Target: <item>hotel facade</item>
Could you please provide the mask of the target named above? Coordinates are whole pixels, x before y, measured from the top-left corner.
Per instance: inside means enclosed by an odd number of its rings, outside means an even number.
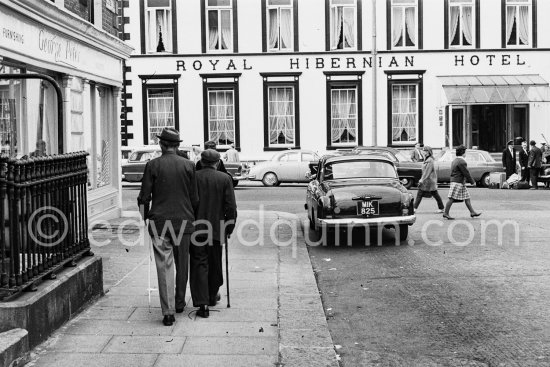
[[[118,3],[106,0],[0,0],[0,133],[1,153],[16,158],[58,154],[81,151],[88,151],[88,214],[90,221],[119,217],[122,209],[120,163],[120,118],[124,63],[133,49],[120,39]],[[9,77],[5,74],[24,75],[27,79]],[[48,79],[58,84],[59,91]],[[39,75],[47,79],[35,79]]]
[[[186,146],[214,139],[222,149],[234,144],[246,157],[268,157],[278,150],[300,148],[321,151],[365,145],[376,145],[409,148],[417,142],[439,148],[463,144],[492,152],[500,152],[509,140],[519,136],[540,142],[550,135],[548,82],[550,78],[550,23],[545,20],[550,11],[550,2],[538,0],[197,0],[190,1],[161,0],[125,1],[125,38],[135,51],[127,64],[123,97],[122,145],[132,147],[156,142],[156,135],[163,127],[172,126],[179,130]]]

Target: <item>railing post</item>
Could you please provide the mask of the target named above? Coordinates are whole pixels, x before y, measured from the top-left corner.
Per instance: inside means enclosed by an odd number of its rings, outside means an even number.
[[[7,186],[8,156],[3,154],[0,157],[0,287],[8,287],[8,279],[9,265],[8,260],[6,257],[6,253],[8,242],[6,236],[6,223],[8,218],[7,205]]]

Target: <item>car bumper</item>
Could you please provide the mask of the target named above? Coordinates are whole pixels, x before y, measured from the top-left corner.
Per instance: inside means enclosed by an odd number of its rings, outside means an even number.
[[[371,225],[381,226],[394,225],[411,225],[415,223],[416,219],[416,215],[410,215],[408,216],[380,217],[374,218],[353,218],[331,219],[317,219],[318,226],[331,228],[344,227],[364,226]]]
[[[231,178],[235,181],[245,180],[249,178],[245,175],[236,175]]]

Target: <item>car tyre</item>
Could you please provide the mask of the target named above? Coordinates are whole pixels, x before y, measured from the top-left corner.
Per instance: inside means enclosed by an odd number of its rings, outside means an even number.
[[[399,228],[396,227],[396,232],[395,234],[399,242],[403,242],[407,240],[409,228],[409,226],[405,224],[406,225],[399,225]]]
[[[413,186],[414,180],[410,178],[403,178],[402,181],[404,181],[403,185],[406,189],[410,189]]]
[[[278,178],[276,174],[272,172],[268,172],[263,176],[262,181],[263,185],[266,186],[270,187],[271,186],[277,186],[279,182]]]
[[[488,188],[490,183],[490,177],[489,173],[485,173],[481,178],[479,182],[479,183],[481,187]]]

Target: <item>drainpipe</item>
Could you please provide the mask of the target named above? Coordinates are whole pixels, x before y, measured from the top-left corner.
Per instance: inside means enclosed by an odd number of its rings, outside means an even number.
[[[35,73],[37,74],[0,74],[0,79],[40,79],[48,81],[54,88],[57,95],[58,129],[58,154],[63,154],[64,127],[64,122],[63,101],[63,97],[61,89],[59,85],[55,79],[47,75],[41,74]]]
[[[372,145],[375,146],[377,145],[377,40],[376,17],[376,0],[372,0],[372,44],[371,48],[372,64],[373,64],[372,71]]]

